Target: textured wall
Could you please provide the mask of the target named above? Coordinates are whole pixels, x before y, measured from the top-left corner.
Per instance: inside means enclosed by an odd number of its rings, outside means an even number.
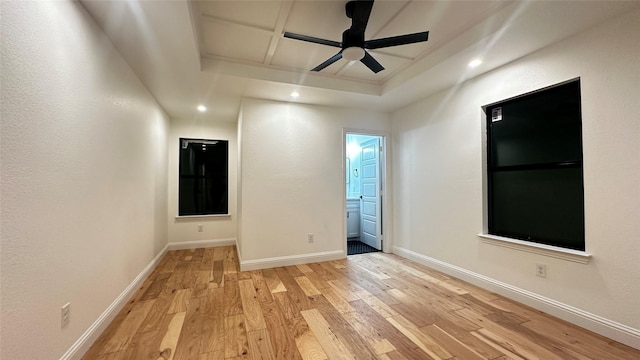
[[[378,130],[389,130],[388,115],[373,112],[258,100],[244,100],[242,116],[241,180],[242,192],[242,221],[241,226],[242,260],[252,260],[283,256],[294,256],[325,251],[343,250],[345,241],[343,224],[344,211],[343,138],[343,128],[356,128]],[[307,233],[315,233],[315,243],[307,243]]]
[[[214,120],[203,114],[201,118],[189,120],[171,120],[169,135],[168,190],[169,189],[168,207],[169,243],[190,241],[207,240],[236,239],[236,221],[237,155],[237,124],[233,122],[222,122]],[[230,217],[208,217],[189,219],[175,219],[178,212],[178,179],[179,157],[179,138],[215,139],[217,140],[229,140],[229,211]],[[198,232],[198,225],[203,225],[203,232]]]
[[[638,65],[640,53],[640,14],[636,11],[542,50],[394,113],[392,117],[394,140],[394,200],[396,245],[533,292],[640,330],[640,156],[640,71]],[[483,230],[483,138],[483,117],[480,106],[581,76],[582,91],[586,236],[586,250],[594,255],[592,261],[585,265],[481,243],[476,235]],[[547,279],[534,276],[535,263],[547,263]]]
[[[1,359],[58,359],[69,348],[167,244],[166,204],[167,142],[168,121],[165,115],[109,41],[77,2],[40,2],[2,1],[0,5],[2,21],[1,86],[1,287]],[[71,301],[71,322],[61,330],[61,306]]]

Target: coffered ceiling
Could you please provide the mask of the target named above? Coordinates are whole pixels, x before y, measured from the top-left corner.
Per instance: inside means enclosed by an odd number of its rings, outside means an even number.
[[[389,112],[538,50],[640,5],[639,1],[487,1],[375,0],[365,35],[365,40],[428,31],[430,41],[369,51],[386,69],[375,74],[359,62],[340,60],[320,72],[309,71],[338,52],[338,48],[304,42],[282,37],[285,31],[338,41],[352,22],[345,14],[345,1],[304,0],[284,1],[267,0],[195,1],[80,0],[87,10],[171,118],[206,118],[212,121],[235,121],[242,97],[250,97],[333,106],[363,108]],[[482,58],[482,64],[473,70],[466,66],[472,58]],[[202,115],[195,110],[198,103],[207,106],[208,111]],[[289,96],[294,90],[301,94],[296,100]]]
[[[282,36],[283,32],[291,32],[341,42],[343,31],[351,26],[351,20],[345,15],[345,1],[238,1],[234,2],[220,1],[197,1],[190,3],[196,16],[200,55],[205,58],[229,62],[237,62],[274,69],[303,73],[321,63],[338,52],[337,48],[290,39]],[[428,42],[418,43],[369,51],[386,69],[376,74],[359,62],[351,62],[343,59],[322,70],[322,75],[379,84],[416,62],[508,4],[502,1],[376,1],[365,34],[366,40],[431,30],[431,36]]]

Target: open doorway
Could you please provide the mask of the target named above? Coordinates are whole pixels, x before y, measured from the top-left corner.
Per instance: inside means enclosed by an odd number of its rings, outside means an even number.
[[[346,231],[347,255],[352,255],[383,250],[383,200],[385,178],[384,173],[384,145],[385,139],[382,135],[351,132],[346,132],[345,139],[346,223]]]

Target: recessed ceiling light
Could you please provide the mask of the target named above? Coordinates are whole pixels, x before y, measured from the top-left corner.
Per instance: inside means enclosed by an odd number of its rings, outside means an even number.
[[[473,68],[474,68],[482,64],[482,60],[480,59],[474,59],[468,63],[468,67]]]
[[[197,110],[201,112],[204,112],[208,109],[205,106],[201,105],[200,104],[197,108]]]
[[[299,93],[296,91],[293,92],[289,95],[293,98],[297,98],[299,97]]]

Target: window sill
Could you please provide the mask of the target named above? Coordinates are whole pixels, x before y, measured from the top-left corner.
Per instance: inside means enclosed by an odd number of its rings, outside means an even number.
[[[482,242],[487,244],[505,247],[517,250],[524,251],[560,259],[579,263],[586,264],[591,260],[592,256],[591,254],[581,251],[562,248],[558,247],[535,243],[504,237],[487,234],[477,234]]]
[[[216,214],[212,215],[198,215],[180,216],[178,215],[174,218],[177,220],[188,220],[197,219],[218,218],[229,218],[232,216],[229,214]]]

